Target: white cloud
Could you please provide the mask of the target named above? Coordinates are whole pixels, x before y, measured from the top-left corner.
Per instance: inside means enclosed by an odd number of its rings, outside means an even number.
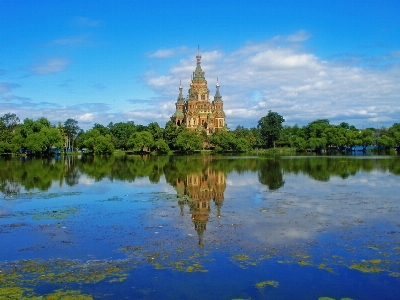
[[[341,61],[321,59],[310,51],[305,51],[284,42],[290,41],[301,42],[312,36],[303,30],[286,37],[278,37],[258,43],[250,42],[227,54],[218,50],[202,53],[202,67],[208,82],[211,97],[215,94],[214,79],[218,77],[228,124],[255,127],[258,120],[270,110],[275,111],[284,116],[288,125],[304,125],[316,119],[327,118],[335,125],[343,121],[361,127],[391,125],[398,120],[400,113],[400,86],[397,81],[400,76],[400,66],[395,64],[384,67],[362,67]],[[168,115],[172,115],[178,91],[179,79],[182,79],[183,92],[185,97],[189,86],[190,77],[196,66],[196,51],[184,58],[176,65],[172,65],[166,74],[158,74],[151,71],[147,73],[146,83],[161,96],[170,98],[171,110]],[[397,55],[396,51],[390,54],[393,58]],[[253,96],[257,91],[257,97]]]
[[[62,58],[49,58],[42,64],[32,67],[31,70],[35,75],[48,75],[60,72],[64,70],[69,64],[69,60]]]
[[[93,121],[94,115],[91,113],[86,113],[84,114],[79,116],[78,119],[80,121],[86,122],[90,122]]]
[[[285,39],[289,42],[302,42],[307,40],[311,38],[311,34],[304,30],[299,30],[299,31],[289,36]]]

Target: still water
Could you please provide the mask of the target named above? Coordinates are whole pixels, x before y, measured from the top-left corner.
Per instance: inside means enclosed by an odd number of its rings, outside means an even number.
[[[54,159],[0,159],[0,299],[63,299],[68,296],[74,299],[342,299],[400,299],[400,156],[303,156],[259,157],[185,156],[145,157],[63,157]]]

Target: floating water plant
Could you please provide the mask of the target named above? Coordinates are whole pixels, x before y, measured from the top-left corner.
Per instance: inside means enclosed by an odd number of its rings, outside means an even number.
[[[366,263],[361,263],[363,264],[354,264],[349,267],[350,269],[354,269],[360,271],[360,272],[369,273],[378,273],[383,272],[383,270],[374,265],[370,266],[370,265]]]
[[[272,281],[273,280],[269,281],[265,281],[261,282],[255,284],[256,288],[261,289],[265,287],[266,286],[271,286],[275,288],[277,288],[279,284],[277,281]]]
[[[73,207],[69,207],[64,209],[58,210],[45,211],[45,212],[35,214],[32,218],[35,220],[50,219],[66,219],[71,214],[75,214],[78,210],[78,209]]]

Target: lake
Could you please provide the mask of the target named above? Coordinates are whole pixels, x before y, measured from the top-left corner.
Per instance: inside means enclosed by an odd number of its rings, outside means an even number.
[[[63,299],[67,297],[80,299],[400,299],[400,156],[311,156],[191,156],[59,157],[48,159],[0,158],[0,237],[1,241],[0,264],[0,299]]]

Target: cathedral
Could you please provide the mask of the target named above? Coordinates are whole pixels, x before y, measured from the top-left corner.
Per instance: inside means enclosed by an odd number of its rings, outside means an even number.
[[[196,57],[197,61],[197,65],[192,77],[187,98],[185,99],[182,94],[182,85],[178,86],[180,92],[176,104],[176,110],[171,119],[178,127],[183,124],[190,130],[205,131],[208,135],[226,128],[225,118],[225,114],[223,110],[223,102],[219,90],[219,84],[217,79],[216,90],[214,100],[210,102],[210,91],[207,86],[207,82],[201,67],[201,56],[199,52]]]

